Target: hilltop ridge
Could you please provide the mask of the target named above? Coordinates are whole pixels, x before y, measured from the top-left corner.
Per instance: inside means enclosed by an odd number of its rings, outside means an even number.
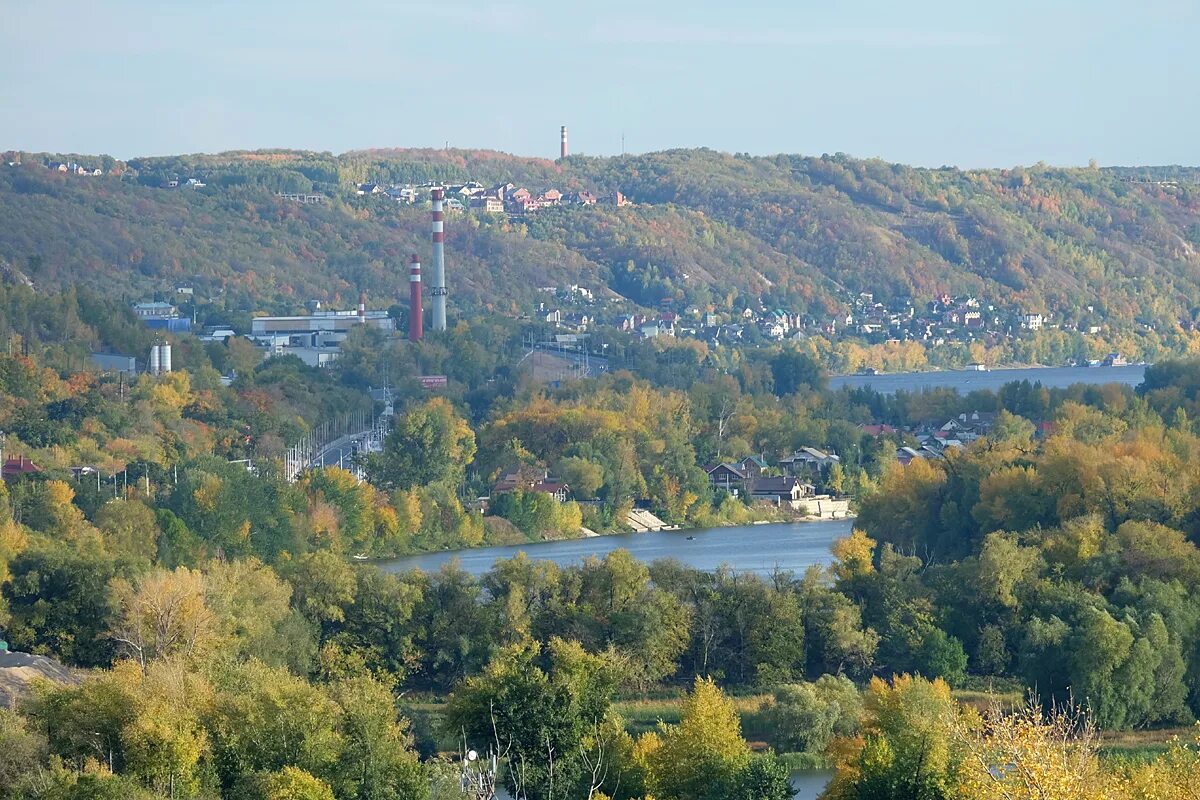
[[[1043,314],[1057,325],[1081,327],[1093,319],[1118,329],[1174,336],[1189,334],[1200,312],[1200,171],[1189,167],[1058,168],[1040,165],[1002,170],[925,169],[839,155],[756,157],[698,149],[601,158],[575,155],[558,162],[483,150],[415,150],[386,148],[340,154],[268,150],[109,161],[105,176],[84,178],[43,169],[47,156],[23,154],[21,165],[0,170],[0,256],[39,284],[81,282],[115,294],[146,295],[186,280],[226,294],[229,303],[246,308],[288,308],[312,298],[336,302],[364,289],[378,297],[402,297],[406,254],[427,249],[425,210],[379,197],[355,197],[355,185],[477,181],[579,192],[621,192],[633,202],[625,208],[545,209],[522,217],[465,213],[448,224],[449,261],[456,303],[509,311],[531,307],[535,286],[579,283],[610,290],[646,307],[666,299],[701,307],[732,308],[741,302],[788,307],[804,315],[835,317],[857,293],[870,292],[877,300],[926,302],[941,294],[978,296],[983,302]],[[276,192],[318,192],[329,202],[303,207],[278,199]],[[164,189],[171,177],[203,179],[203,189]]]

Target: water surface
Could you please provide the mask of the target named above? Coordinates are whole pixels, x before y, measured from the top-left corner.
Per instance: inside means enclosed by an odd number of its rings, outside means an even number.
[[[1143,364],[1113,367],[1057,367],[1014,369],[999,369],[983,372],[961,370],[953,371],[918,372],[872,375],[835,376],[830,378],[830,387],[836,390],[844,386],[854,388],[869,386],[884,394],[891,394],[899,390],[914,392],[927,388],[954,388],[962,395],[977,390],[995,390],[1009,382],[1026,380],[1039,383],[1048,388],[1064,388],[1077,383],[1095,384],[1120,383],[1135,386],[1143,381],[1146,368]]]
[[[462,569],[477,576],[489,571],[497,560],[511,558],[521,551],[534,560],[549,560],[563,566],[581,563],[589,555],[601,556],[622,547],[644,562],[670,557],[698,569],[713,570],[724,564],[738,571],[768,575],[777,570],[789,570],[800,574],[812,565],[828,565],[831,560],[830,546],[835,539],[850,535],[852,520],[826,521],[743,526],[681,531],[612,535],[573,540],[459,550],[425,554],[378,562],[379,566],[390,573],[418,568],[427,571],[435,571],[450,560],[457,559]]]

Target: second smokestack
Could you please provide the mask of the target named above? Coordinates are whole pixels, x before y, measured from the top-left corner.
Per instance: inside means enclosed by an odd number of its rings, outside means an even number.
[[[561,128],[560,158],[564,159],[568,157],[569,153],[568,142],[568,131],[567,126],[563,125]]]
[[[444,189],[438,188],[432,190],[432,285],[431,289],[432,303],[432,330],[437,331],[446,331],[446,303],[447,289],[445,283],[444,238],[444,213],[443,209]]]
[[[411,342],[419,342],[423,337],[423,314],[421,266],[417,255],[411,255],[410,277],[410,299],[409,338]]]

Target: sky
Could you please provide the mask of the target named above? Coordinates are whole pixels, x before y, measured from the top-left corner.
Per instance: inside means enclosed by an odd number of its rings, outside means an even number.
[[[702,146],[730,152],[819,154],[840,152],[923,166],[1002,167],[1043,162],[1058,165],[1200,164],[1200,60],[1193,56],[1200,37],[1200,3],[1195,0],[1011,0],[786,2],[681,0],[582,2],[395,2],[352,0],[0,0],[0,149],[139,156],[279,147],[341,152],[370,147],[454,147],[496,149],[528,156],[558,157],[559,125],[568,125],[572,152],[600,155]]]

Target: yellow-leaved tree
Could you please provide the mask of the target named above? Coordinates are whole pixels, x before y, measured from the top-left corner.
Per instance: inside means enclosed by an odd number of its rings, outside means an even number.
[[[750,749],[741,734],[740,719],[733,703],[711,679],[697,678],[692,691],[684,703],[680,723],[676,725],[662,724],[657,732],[645,734],[638,742],[636,752],[644,761],[647,787],[657,800],[687,800],[708,795],[714,785],[727,784],[751,759]]]

